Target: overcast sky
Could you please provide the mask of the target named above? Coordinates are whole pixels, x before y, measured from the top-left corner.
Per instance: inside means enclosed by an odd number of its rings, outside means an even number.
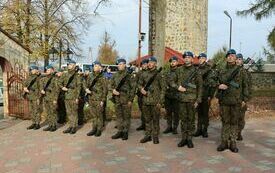
[[[208,54],[210,57],[220,48],[224,45],[228,45],[229,41],[229,19],[222,11],[227,10],[233,19],[233,30],[232,47],[241,52],[246,56],[251,56],[255,55],[258,56],[264,46],[266,46],[266,39],[267,35],[272,29],[275,23],[274,16],[273,18],[265,19],[260,22],[251,17],[243,18],[236,16],[236,11],[239,10],[248,8],[248,4],[253,1],[249,0],[209,0],[208,43]],[[89,47],[92,47],[93,57],[97,56],[98,46],[105,30],[110,33],[112,37],[117,43],[117,50],[119,51],[119,55],[131,59],[137,55],[137,45],[138,39],[137,35],[138,31],[138,0],[112,0],[111,5],[99,9],[98,12],[101,17],[92,18],[92,24],[87,35],[84,38],[82,48],[85,56],[88,56],[88,51]],[[143,32],[148,33],[148,4],[143,3],[142,27]],[[143,45],[142,51],[143,55],[147,54],[148,48],[148,34]],[[93,9],[95,0],[90,0],[91,9]],[[148,2],[150,0],[144,0]]]

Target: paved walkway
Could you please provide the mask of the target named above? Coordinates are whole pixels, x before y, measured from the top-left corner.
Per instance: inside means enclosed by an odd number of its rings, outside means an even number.
[[[161,135],[159,145],[155,145],[151,143],[143,144],[138,143],[142,136],[142,132],[137,132],[134,130],[138,125],[138,120],[132,120],[132,127],[128,141],[117,140],[113,140],[109,137],[115,132],[113,122],[108,124],[107,128],[100,138],[91,137],[87,137],[86,134],[90,129],[90,124],[87,124],[74,135],[65,135],[61,132],[66,128],[62,126],[56,133],[39,131],[27,131],[26,128],[31,122],[25,121],[14,123],[13,126],[8,126],[0,131],[0,173],[55,173],[59,172],[70,173],[141,173],[148,172],[181,173],[185,172],[192,173],[220,173],[231,172],[256,173],[260,172],[275,173],[275,118],[248,120],[244,136],[245,140],[239,143],[240,152],[236,154],[226,151],[222,153],[216,152],[216,148],[219,143],[220,123],[219,121],[212,122],[209,132],[210,137],[208,139],[196,138],[194,141],[195,149],[181,148],[176,147],[180,136],[168,135]],[[163,131],[165,122],[162,120],[161,125]]]

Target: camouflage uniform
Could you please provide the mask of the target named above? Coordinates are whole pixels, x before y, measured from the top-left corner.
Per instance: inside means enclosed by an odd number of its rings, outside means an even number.
[[[58,123],[62,124],[66,122],[66,115],[65,100],[65,92],[61,90],[59,90],[58,97],[58,102],[57,100],[58,104],[57,102],[58,106],[56,107],[58,107],[57,111],[58,117]],[[62,80],[62,76],[58,77],[57,75],[57,79],[58,81]]]
[[[240,116],[238,120],[238,140],[242,140],[242,138],[241,133],[245,126],[245,113],[247,110],[247,105],[246,105],[242,107],[241,106],[240,115]],[[244,69],[243,70],[243,71],[246,76],[247,82],[248,94],[247,98],[249,99],[251,98],[252,90],[252,78],[251,74],[248,70]]]
[[[101,72],[99,74],[94,72],[94,73],[88,76],[86,82],[84,83],[84,87],[85,89],[89,89],[91,92],[88,97],[89,107],[89,111],[92,116],[93,130],[93,136],[97,131],[98,135],[101,135],[101,131],[103,130],[104,119],[103,118],[103,106],[100,105],[102,101],[103,103],[106,101],[108,90],[106,80]],[[92,88],[88,88],[92,85],[91,84],[95,78],[97,78],[96,82]],[[99,76],[99,77],[96,76],[100,75]]]
[[[134,97],[135,93],[135,84],[131,75],[126,71],[128,70],[124,70],[122,71],[118,71],[118,72],[114,74],[113,78],[111,80],[111,86],[112,90],[116,88],[124,76],[127,75],[126,80],[119,91],[117,91],[121,94],[118,96],[114,96],[114,101],[115,108],[118,133],[121,138],[121,134],[125,134],[127,137],[130,126],[131,112],[131,106],[128,105],[128,102],[133,102]],[[114,137],[115,136],[114,134],[113,138],[114,139],[118,139]]]
[[[199,71],[202,76],[203,80],[203,89],[202,100],[200,104],[199,102],[198,109],[198,114],[197,131],[195,135],[193,136],[198,136],[203,135],[203,137],[208,137],[207,130],[207,129],[209,125],[209,112],[210,102],[214,95],[216,89],[217,83],[216,76],[214,72],[211,68],[207,63],[201,64],[198,68]]]
[[[142,109],[143,102],[143,98],[142,94],[138,91],[137,90],[138,102],[138,106],[141,113],[141,118],[140,116],[141,122],[141,127],[145,127],[145,117],[144,113]],[[139,80],[141,80],[141,76],[148,70],[141,69],[143,70],[140,70],[136,75],[136,84],[138,85]]]
[[[157,72],[157,69],[151,70],[148,69],[140,78],[138,86],[138,89],[141,90],[147,83],[154,74],[158,73],[154,80],[149,88],[149,89],[146,96],[143,96],[143,100],[142,109],[145,116],[146,127],[145,128],[145,137],[149,137],[158,138],[159,134],[160,126],[159,127],[160,113],[160,107],[157,106],[157,104],[163,105],[164,101],[165,90],[164,85],[163,78],[162,74]]]
[[[29,92],[26,96],[28,97],[26,97],[29,102],[29,110],[31,115],[31,119],[33,123],[39,125],[41,120],[40,97],[40,83],[39,81],[41,77],[36,74],[32,74],[25,80],[24,85],[24,87],[28,87],[33,79],[37,77],[36,81],[34,83],[29,90]]]
[[[174,68],[170,68],[169,70],[170,71],[165,74],[166,84],[165,100],[165,104],[167,124],[167,128],[164,132],[164,133],[173,132],[175,135],[177,132],[177,130],[179,122],[179,110],[178,97],[178,93],[176,89],[171,87],[170,84],[171,79],[172,81],[175,80],[177,67]]]
[[[67,72],[63,73],[61,81],[61,88],[66,86],[71,76],[75,74],[75,75],[72,81],[67,88],[68,88],[68,91],[65,92],[65,103],[66,113],[68,117],[69,121],[69,127],[72,128],[76,128],[78,125],[78,104],[76,103],[76,99],[79,99],[81,87],[81,80],[79,74],[74,70],[70,70]]]
[[[241,106],[242,101],[247,101],[248,99],[248,88],[246,74],[245,76],[244,70],[240,69],[234,79],[234,82],[240,87],[235,87],[228,84],[227,83],[228,87],[229,88],[224,91],[219,90],[217,97],[218,97],[220,106],[221,113],[222,127],[222,134],[221,132],[222,144],[218,147],[217,151],[222,151],[227,148],[229,143],[230,143],[230,148],[235,151],[233,152],[238,152],[238,149],[236,147],[236,141],[238,133],[238,120],[240,116]],[[219,73],[219,80],[220,84],[226,84],[229,77],[231,76],[232,72],[238,68],[236,64],[230,65],[232,64],[227,64],[226,67],[222,68]]]
[[[43,99],[45,110],[47,114],[47,120],[50,127],[56,127],[57,123],[57,107],[58,95],[60,91],[60,88],[58,78],[54,75],[56,74],[50,74],[52,75],[48,75],[42,78],[41,78],[40,82],[41,90],[44,90],[44,88],[49,80],[52,78],[50,83],[45,91],[45,95],[41,95],[43,96]]]
[[[82,74],[79,74],[81,82],[80,93],[79,97],[78,110],[78,125],[83,125],[85,120],[84,112],[85,100],[85,90],[83,84],[86,82],[87,76],[84,76],[83,72]]]
[[[183,82],[195,71],[197,70],[193,65],[189,66],[185,66],[179,67],[177,71],[176,72],[176,79],[171,81],[171,85],[174,89],[178,89],[180,85],[186,88],[186,92],[178,92],[179,98],[179,116],[181,121],[181,125],[182,141],[185,143],[192,140],[192,136],[194,132],[195,128],[195,114],[196,110],[194,105],[196,101],[198,103],[202,102],[201,101],[202,93],[202,77],[199,72],[196,72],[195,76],[190,80],[190,84],[194,85],[193,87],[183,86]]]

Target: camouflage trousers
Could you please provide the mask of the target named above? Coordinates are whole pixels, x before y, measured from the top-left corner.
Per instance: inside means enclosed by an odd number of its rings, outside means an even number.
[[[181,122],[180,121],[181,127],[182,139],[192,139],[193,134],[195,130],[195,114],[196,110],[193,102],[179,102],[179,115]]]
[[[168,127],[171,128],[175,128],[176,130],[179,124],[179,104],[177,99],[174,99],[168,98],[166,96],[165,101],[166,117]]]
[[[236,141],[238,133],[238,118],[239,120],[241,106],[238,104],[234,105],[220,105],[221,116],[222,124],[222,128],[221,137],[223,141]]]
[[[130,128],[131,120],[131,106],[130,106],[127,104],[115,103],[115,107],[116,117],[117,118],[116,121],[118,131],[123,132],[128,132]]]
[[[160,108],[159,108],[155,105],[143,105],[142,108],[143,111],[145,116],[145,126],[146,124],[145,131],[145,135],[148,136],[156,136],[156,138],[159,134],[160,128],[159,122],[160,118]]]
[[[78,125],[78,104],[76,104],[76,100],[74,99],[70,100],[65,100],[66,116],[67,114],[68,118],[69,122],[68,122],[70,127],[76,128]]]
[[[44,100],[44,102],[45,106],[44,104],[46,115],[47,113],[47,121],[50,127],[51,126],[56,126],[57,124],[57,103],[55,104],[54,105],[53,101],[49,100]]]
[[[138,106],[141,113],[141,116],[140,117],[142,125],[146,126],[145,125],[145,118],[144,113],[142,109],[143,101],[142,102],[143,98],[144,97],[138,97]]]
[[[245,113],[247,110],[247,105],[245,105],[245,106],[240,108],[240,115],[238,121],[238,132],[241,133],[245,126]]]
[[[207,129],[209,125],[209,105],[210,107],[208,99],[202,99],[202,101],[203,102],[199,103],[198,108],[198,117],[197,128],[198,130]]]
[[[41,106],[39,101],[37,100],[29,100],[29,110],[31,115],[31,119],[34,125],[35,124],[39,124],[41,120],[41,109],[40,105]]]
[[[89,100],[89,112],[92,117],[92,120],[93,128],[97,128],[96,129],[101,131],[103,128],[104,119],[103,118],[103,107],[100,105],[101,101],[93,101]]]

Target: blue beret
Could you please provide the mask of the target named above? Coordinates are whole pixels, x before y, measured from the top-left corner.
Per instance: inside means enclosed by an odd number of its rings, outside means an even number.
[[[226,57],[228,57],[228,55],[233,54],[237,55],[236,54],[236,51],[233,49],[231,49],[227,51]]]
[[[243,59],[243,55],[240,53],[235,56],[239,59]]]
[[[50,69],[54,69],[55,68],[51,65],[49,65],[45,67],[46,70]]]
[[[73,60],[70,60],[69,59],[68,64],[75,64],[77,63]]]
[[[203,57],[206,58],[207,58],[207,55],[205,53],[201,53],[198,57],[199,58]]]
[[[101,63],[98,61],[94,61],[92,65],[94,66],[95,65],[100,65],[101,67]]]
[[[194,54],[190,51],[186,51],[185,53],[184,51],[183,57],[190,56],[190,57],[194,57]]]
[[[148,63],[148,59],[143,59],[141,62],[141,64],[147,64]]]
[[[126,60],[122,58],[118,59],[117,58],[116,64],[118,64],[122,63],[126,64]]]
[[[148,61],[148,62],[152,61],[157,63],[157,61],[156,57],[153,56],[149,58]]]
[[[178,61],[178,57],[174,56],[170,58],[169,61],[170,62],[174,61]]]
[[[39,70],[39,67],[35,65],[32,65],[28,68],[31,70],[35,70],[33,69],[38,70]]]

